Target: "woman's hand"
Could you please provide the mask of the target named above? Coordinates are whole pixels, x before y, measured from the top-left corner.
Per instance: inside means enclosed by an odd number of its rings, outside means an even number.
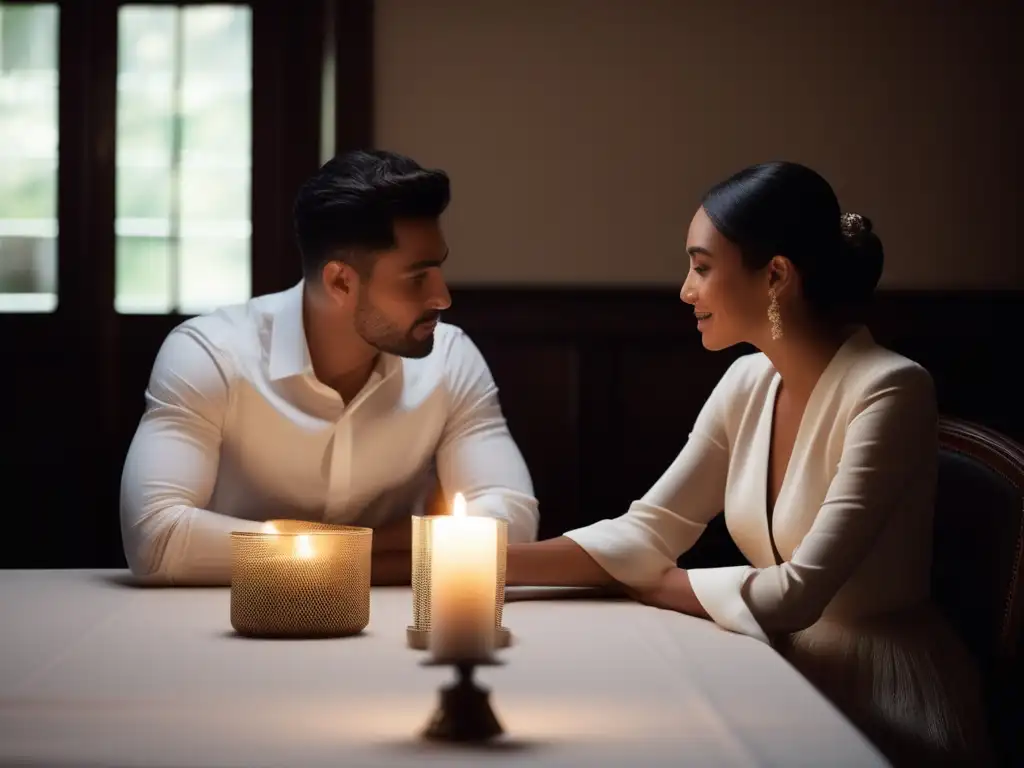
[[[699,602],[692,588],[688,572],[684,569],[673,568],[665,572],[657,584],[647,587],[637,589],[626,587],[625,593],[638,602],[655,607],[705,618],[710,618]]]

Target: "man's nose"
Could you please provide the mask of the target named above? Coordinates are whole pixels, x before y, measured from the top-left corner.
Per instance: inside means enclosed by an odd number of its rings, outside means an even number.
[[[428,304],[430,309],[436,311],[442,311],[448,309],[451,305],[451,298],[449,290],[445,281],[441,278]]]

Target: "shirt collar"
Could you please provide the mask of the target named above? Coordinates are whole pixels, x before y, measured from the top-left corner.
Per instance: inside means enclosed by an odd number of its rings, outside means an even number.
[[[303,312],[304,280],[294,286],[278,295],[276,305],[271,310],[271,331],[268,356],[268,372],[271,380],[275,381],[294,376],[314,374],[304,327]],[[381,352],[371,377],[388,378],[402,367],[402,357]]]
[[[303,321],[303,280],[301,282],[279,294],[276,306],[271,309],[271,331],[268,355],[268,371],[272,381],[313,372]]]

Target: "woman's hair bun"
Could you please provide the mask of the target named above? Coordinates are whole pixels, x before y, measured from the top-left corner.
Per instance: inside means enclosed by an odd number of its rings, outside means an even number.
[[[840,228],[847,255],[843,276],[846,281],[845,301],[857,304],[868,301],[875,289],[882,273],[884,262],[884,252],[881,241],[873,231],[872,221],[864,215],[848,212],[840,215]]]
[[[870,219],[860,214],[851,212],[847,212],[840,215],[840,224],[842,233],[847,243],[855,247],[861,244],[868,233],[872,233],[873,225]]]
[[[762,270],[776,256],[786,257],[799,273],[802,297],[814,314],[825,320],[841,319],[845,323],[862,314],[881,275],[884,258],[882,245],[869,219],[859,214],[843,212],[833,188],[819,173],[797,162],[775,161],[747,167],[712,187],[702,198],[702,208],[718,232],[738,247],[745,267],[752,271]]]

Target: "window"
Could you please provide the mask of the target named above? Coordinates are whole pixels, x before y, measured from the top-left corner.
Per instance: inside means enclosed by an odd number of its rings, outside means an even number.
[[[57,305],[57,240],[58,62],[58,10],[56,4],[34,4],[0,3],[0,312],[53,312]]]
[[[158,6],[129,4],[119,9],[119,52],[117,86],[116,218],[116,310],[121,313],[199,313],[251,297],[251,190],[252,40],[250,7],[236,5]]]

